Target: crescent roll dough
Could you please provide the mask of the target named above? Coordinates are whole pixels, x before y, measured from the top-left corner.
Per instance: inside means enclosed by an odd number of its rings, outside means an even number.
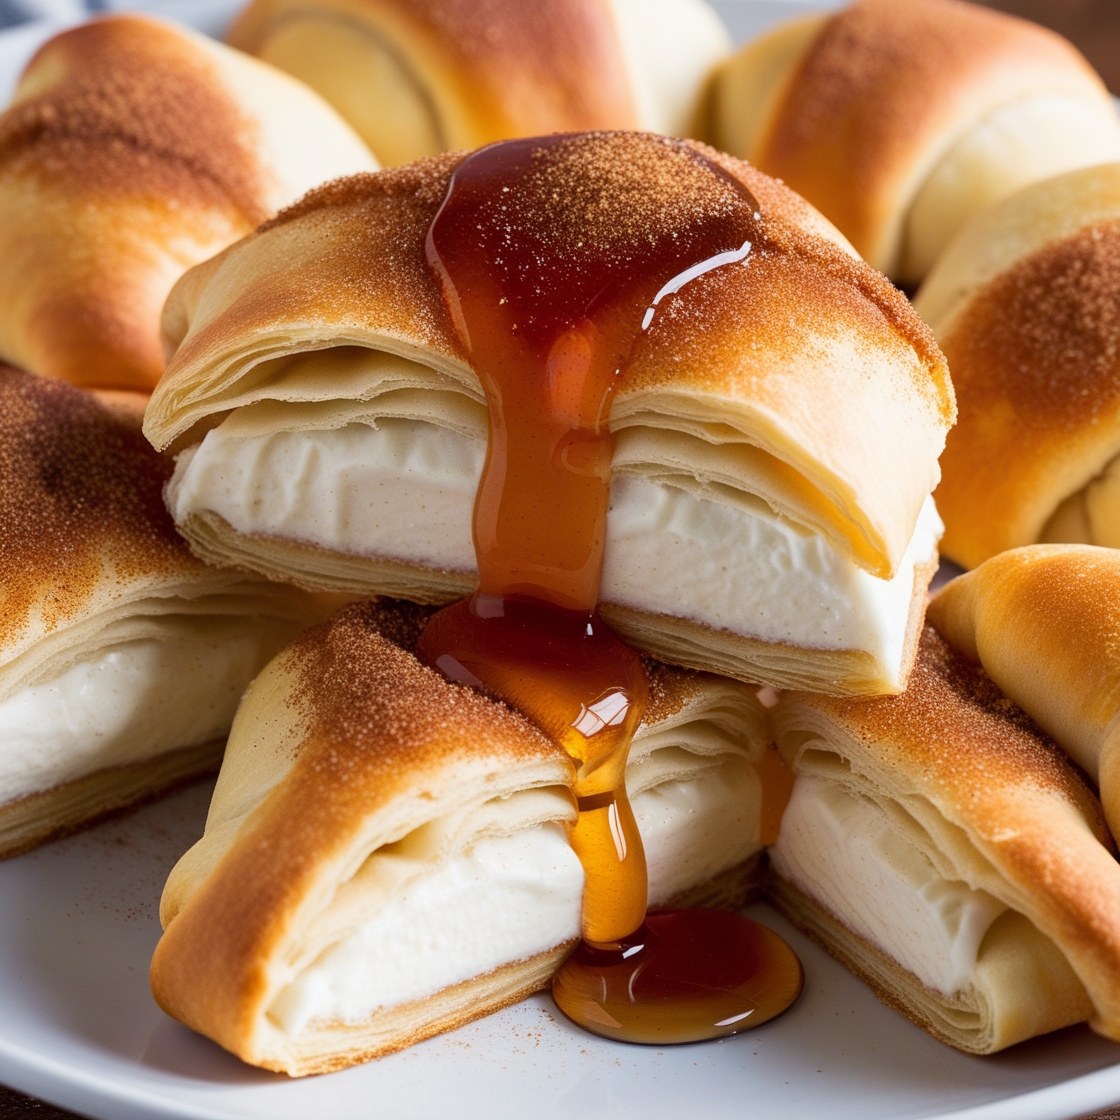
[[[352,604],[322,626],[306,632],[268,666],[248,692],[236,720],[202,840],[181,859],[168,880],[160,909],[165,932],[153,959],[151,978],[156,999],[167,1012],[253,1064],[299,1076],[337,1069],[387,1053],[497,1010],[545,986],[579,935],[583,872],[566,838],[575,816],[574,771],[569,758],[521,716],[421,665],[410,651],[429,610],[384,602]],[[674,903],[741,905],[759,886],[763,788],[754,764],[768,751],[765,715],[751,688],[712,676],[651,665],[651,704],[636,736],[626,778],[648,858],[651,905]]]
[[[86,386],[150,391],[163,370],[158,321],[162,304],[178,277],[317,185],[341,175],[375,169],[376,163],[355,134],[319,96],[280,72],[185,29],[144,17],[121,16],[96,20],[59,34],[38,51],[22,76],[11,106],[0,118],[0,358],[37,373]]]
[[[216,766],[242,690],[263,665],[298,629],[324,612],[300,592],[199,563],[177,536],[160,498],[172,464],[152,450],[140,434],[138,418],[103,406],[87,392],[0,365],[0,856],[10,855]]]
[[[1120,123],[1103,82],[1071,44],[1042,27],[959,0],[862,0],[834,15],[796,19],[750,44],[720,68],[714,87],[714,143],[786,181],[834,221],[869,262],[903,283],[917,284],[969,217],[1027,185],[1076,168],[1120,158]]]
[[[764,243],[751,249],[747,262],[701,274],[666,300],[622,372],[609,420],[616,444],[602,594],[604,615],[635,645],[666,660],[752,680],[842,693],[900,690],[911,662],[941,526],[928,494],[938,478],[937,457],[954,414],[952,389],[940,353],[902,295],[854,256],[841,237],[800,199],[746,165],[703,149],[750,189],[760,204]],[[157,447],[181,451],[168,499],[176,523],[199,556],[315,588],[441,602],[467,594],[477,580],[469,521],[485,451],[486,411],[480,384],[465,359],[423,252],[425,235],[460,156],[448,156],[324,188],[257,234],[184,276],[167,304],[163,326],[173,358],[148,410],[144,430]],[[616,132],[573,138],[588,151],[589,174],[610,180],[602,195],[621,223],[635,207],[675,206],[716,179],[696,175],[688,142]],[[653,184],[631,173],[651,146],[668,146],[681,161],[681,177]]]
[[[775,879],[771,895],[792,919],[869,983],[883,1000],[940,1039],[970,1053],[990,1053],[1033,1036],[1086,1020],[1102,1035],[1120,1040],[1120,870],[1099,803],[1058,748],[988,677],[928,627],[908,690],[899,697],[848,701],[803,694],[783,694],[773,712],[779,747],[796,772],[794,791],[770,857]]]
[[[449,149],[474,148],[500,139],[597,128],[638,128],[696,136],[702,88],[712,66],[730,52],[730,40],[716,13],[702,0],[494,0],[471,4],[446,0],[252,0],[229,32],[229,42],[295,75],[322,94],[352,124],[384,165],[398,165]]]
[[[1041,541],[1120,545],[1120,327],[1115,298],[1120,288],[1120,162],[1062,175],[1025,190],[976,218],[951,246],[918,293],[915,306],[933,328],[949,359],[960,408],[959,423],[949,436],[942,460],[943,478],[936,497],[946,523],[945,552],[969,568],[1004,550]]]
[[[1120,554],[1110,549],[1071,545],[1039,545],[1006,551],[945,586],[932,601],[929,616],[950,643],[967,656],[979,662],[1000,688],[1035,720],[1099,786],[1104,809],[1114,836],[1120,835],[1120,629]]]

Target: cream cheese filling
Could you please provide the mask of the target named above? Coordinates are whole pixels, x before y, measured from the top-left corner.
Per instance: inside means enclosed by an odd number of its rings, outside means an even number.
[[[866,651],[896,673],[902,662],[917,565],[932,561],[942,527],[932,500],[927,500],[904,558],[893,580],[873,577],[819,535],[783,519],[762,502],[715,487],[689,489],[623,472],[613,479],[602,587],[603,601],[679,617],[767,641],[811,648]],[[335,428],[236,437],[223,425],[209,432],[200,445],[180,456],[167,499],[176,524],[186,525],[192,516],[212,510],[243,536],[266,535],[350,555],[392,560],[433,569],[474,572],[470,521],[485,453],[485,442],[416,419],[380,419],[376,425],[355,422]]]
[[[930,861],[876,803],[847,791],[834,781],[800,774],[783,818],[778,842],[770,851],[771,864],[781,876],[822,905],[846,926],[913,974],[927,987],[948,996],[968,986],[975,970],[980,947],[989,927],[1008,907],[985,892],[942,877]]]
[[[212,741],[226,736],[244,689],[290,631],[263,627],[255,620],[170,617],[159,621],[167,637],[139,639],[108,647],[99,657],[74,664],[54,679],[27,686],[0,703],[0,805],[52,788],[105,768],[144,761],[169,751]]]
[[[681,893],[745,861],[762,847],[759,838],[762,789],[754,767],[743,757],[727,757],[694,778],[664,782],[631,798],[632,806],[642,838],[648,871],[649,906],[663,905]]]
[[[535,955],[579,936],[583,872],[561,825],[547,823],[505,836],[483,838],[465,851],[405,881],[395,894],[359,927],[328,948],[281,989],[269,1007],[269,1017],[291,1038],[313,1022],[355,1024],[367,1021],[380,1010],[405,1004]],[[651,905],[657,905],[739,863],[758,850],[760,783],[749,761],[736,755],[702,759],[693,756],[688,764],[697,776],[662,782],[635,795],[633,805],[646,852]]]
[[[287,1035],[296,1036],[311,1022],[359,1024],[383,1009],[409,1003],[516,961],[527,959],[579,936],[583,872],[561,826],[548,823],[508,836],[483,838],[469,850],[408,882],[391,902],[344,939],[327,949],[275,997],[268,1014]]]

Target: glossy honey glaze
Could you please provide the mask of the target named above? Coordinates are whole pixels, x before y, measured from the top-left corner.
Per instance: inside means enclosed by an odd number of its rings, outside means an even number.
[[[631,133],[593,133],[504,142],[480,150],[459,164],[427,238],[428,259],[490,408],[488,453],[474,508],[473,535],[481,582],[476,595],[433,616],[421,639],[420,654],[452,680],[483,688],[521,710],[577,762],[578,821],[571,840],[584,868],[583,943],[557,976],[553,991],[563,1011],[589,1029],[632,1041],[690,1041],[751,1027],[788,1006],[800,990],[800,967],[789,949],[783,968],[761,966],[777,937],[753,922],[711,911],[680,911],[668,920],[646,916],[646,870],[640,835],[623,785],[628,748],[647,701],[647,684],[639,657],[615,636],[597,614],[610,487],[611,437],[607,422],[620,370],[666,299],[709,270],[746,263],[758,236],[758,206],[747,190],[723,169],[680,141]],[[632,983],[636,967],[650,983]]]

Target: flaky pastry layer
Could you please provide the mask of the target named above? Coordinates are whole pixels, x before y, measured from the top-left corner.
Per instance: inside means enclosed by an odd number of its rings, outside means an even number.
[[[774,712],[779,745],[798,773],[810,771],[879,806],[943,877],[983,892],[1024,917],[1057,948],[1093,1003],[1092,1027],[1110,1038],[1120,1034],[1120,875],[1099,804],[1057,746],[981,672],[927,627],[918,661],[907,692],[900,697],[847,701],[790,693],[782,696]],[[1059,984],[1054,997],[1061,1020],[1077,995]],[[1008,1037],[999,1022],[986,1025],[978,1037]]]
[[[420,665],[409,651],[429,610],[385,603],[353,605],[282,653],[252,686],[235,724],[203,840],[182,859],[169,880],[160,909],[166,932],[153,960],[152,986],[162,1007],[248,1061],[297,1075],[351,1064],[490,1011],[542,985],[578,932],[582,874],[563,832],[575,816],[572,762],[518,715]],[[763,789],[751,762],[766,749],[765,716],[753,690],[726,680],[649,663],[650,703],[634,744],[626,781],[637,818],[649,840],[651,903],[661,906],[692,898],[729,906],[753,894],[759,885]],[[392,929],[407,917],[421,956],[406,970],[395,969],[393,945],[366,945],[377,929]],[[443,910],[465,890],[456,914],[470,910],[480,927],[527,891],[539,901],[493,929],[461,928]],[[422,946],[450,935],[474,961],[505,952],[477,975],[454,976],[455,952],[424,957]],[[372,992],[412,992],[361,1011],[362,984]]]
[[[623,370],[609,420],[651,470],[674,471],[748,492],[803,526],[821,533],[874,575],[888,579],[895,571],[937,475],[936,457],[954,414],[952,391],[940,354],[900,293],[852,256],[834,230],[798,198],[746,165],[710,151],[700,153],[722,164],[758,198],[763,242],[753,248],[747,266],[709,271],[666,299]],[[189,447],[231,411],[291,404],[354,415],[433,419],[470,432],[483,422],[481,385],[465,360],[424,253],[424,238],[460,156],[447,156],[372,177],[354,178],[311,196],[271,226],[186,276],[165,310],[164,330],[174,358],[148,409],[144,430],[157,447]],[[665,145],[684,165],[692,160],[690,144],[634,134],[574,137],[612,184],[628,158]],[[680,202],[669,183],[658,191],[627,179],[628,193],[611,204],[671,207]],[[347,347],[345,370],[326,370],[296,357]]]

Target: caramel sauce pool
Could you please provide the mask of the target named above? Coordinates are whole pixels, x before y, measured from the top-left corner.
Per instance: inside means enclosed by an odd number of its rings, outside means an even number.
[[[475,595],[434,615],[421,638],[419,654],[453,680],[483,688],[525,713],[576,761],[579,816],[571,841],[585,871],[581,944],[554,980],[553,995],[564,1013],[589,1030],[629,1042],[692,1042],[749,1028],[787,1008],[801,991],[801,965],[777,935],[746,918],[703,909],[648,916],[645,855],[623,781],[630,741],[642,717],[649,689],[638,655],[615,636],[597,614],[609,499],[612,441],[607,422],[620,371],[664,300],[709,270],[742,264],[758,239],[758,203],[729,173],[678,141],[638,134],[596,133],[502,142],[470,155],[458,166],[427,238],[428,259],[489,406],[488,452],[474,508],[473,535],[481,582]]]

